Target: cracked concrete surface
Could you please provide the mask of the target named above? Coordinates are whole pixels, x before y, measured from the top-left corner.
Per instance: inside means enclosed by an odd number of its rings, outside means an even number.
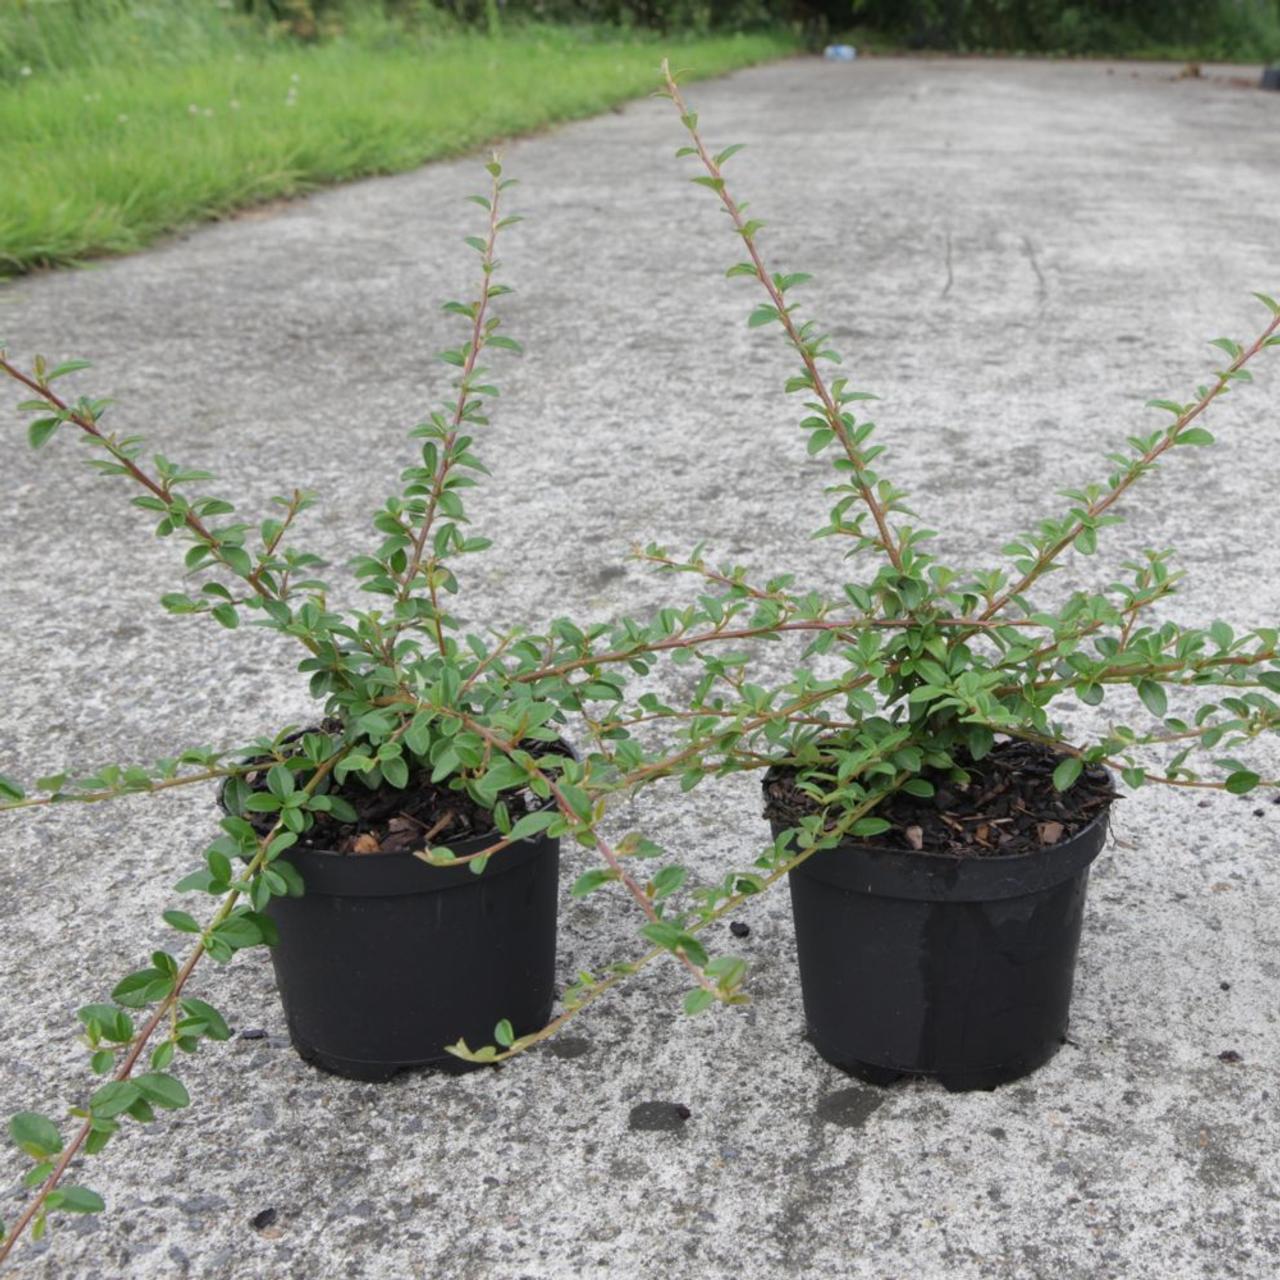
[[[18,1259],[21,1277],[630,1277],[1143,1280],[1272,1277],[1280,1266],[1280,909],[1280,807],[1147,791],[1125,801],[1092,881],[1069,1045],[1030,1080],[987,1094],[952,1096],[921,1082],[879,1092],[839,1076],[805,1045],[786,894],[741,912],[751,934],[717,942],[752,961],[750,1006],[692,1020],[678,1013],[679,980],[659,965],[510,1069],[459,1078],[415,1075],[378,1088],[319,1076],[289,1050],[265,955],[251,955],[195,985],[261,1039],[236,1039],[185,1066],[195,1106],[114,1144],[84,1177],[110,1200],[105,1216],[71,1221]],[[751,144],[729,167],[739,192],[770,225],[763,242],[774,264],[816,273],[804,301],[829,325],[858,385],[876,390],[890,470],[941,534],[944,559],[994,564],[1008,535],[1062,506],[1054,491],[1100,475],[1103,450],[1154,421],[1143,400],[1188,391],[1212,364],[1207,338],[1250,333],[1262,318],[1249,289],[1280,293],[1280,97],[1154,65],[872,59],[845,66],[800,58],[690,90],[711,140]],[[750,286],[720,279],[735,250],[712,200],[671,159],[681,133],[667,103],[647,102],[508,147],[526,222],[508,239],[509,329],[527,342],[482,450],[498,471],[481,502],[495,546],[467,575],[466,616],[523,621],[644,611],[681,590],[627,563],[633,541],[708,542],[722,556],[832,587],[846,568],[804,535],[820,520],[822,468],[808,459],[780,384],[790,363],[773,334],[747,333]],[[466,195],[482,184],[471,159],[329,191],[267,217],[208,226],[137,257],[10,284],[0,294],[0,327],[18,358],[92,356],[98,368],[79,385],[120,400],[119,416],[173,458],[214,469],[250,511],[294,483],[321,492],[304,541],[339,559],[363,547],[371,513],[409,455],[402,432],[445,385],[429,358],[453,333],[435,305],[467,287]],[[171,548],[148,539],[145,519],[59,442],[39,455],[11,452],[0,481],[3,706],[0,770],[26,777],[154,756],[186,742],[232,743],[307,714],[282,641],[165,618],[153,602],[178,582]],[[62,1110],[86,1082],[73,1013],[165,937],[158,916],[214,825],[209,793],[10,817],[0,839],[0,1076],[4,1109]],[[1120,558],[1145,545],[1175,545],[1191,577],[1171,615],[1275,626],[1280,608],[1275,542],[1280,380],[1274,361],[1212,416],[1222,448],[1172,461],[1076,580],[1105,584]],[[707,874],[747,860],[765,835],[751,778],[678,794],[674,787],[642,795],[629,815]],[[630,952],[633,925],[621,900],[566,898],[562,910],[561,976]],[[0,1215],[13,1220],[20,1163],[0,1156]],[[587,855],[568,850],[565,886]]]

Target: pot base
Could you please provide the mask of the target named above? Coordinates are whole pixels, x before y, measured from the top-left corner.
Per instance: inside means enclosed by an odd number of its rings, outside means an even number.
[[[890,1087],[905,1079],[933,1080],[952,1093],[990,1091],[1024,1077],[1052,1059],[1065,1041],[1065,1037],[1046,1046],[1043,1050],[997,1066],[923,1072],[906,1068],[902,1069],[854,1059],[842,1059],[828,1052],[810,1036],[810,1041],[823,1059],[846,1074],[864,1083],[879,1087]]]
[[[308,1064],[328,1074],[352,1080],[370,1083],[385,1083],[402,1071],[436,1065],[432,1063],[403,1063],[369,1062],[329,1055],[291,1036],[291,1041],[296,1052]],[[459,1066],[467,1066],[459,1060]]]
[[[431,1071],[453,1076],[465,1075],[482,1068],[487,1064],[470,1062],[452,1055],[419,1061],[394,1062],[356,1059],[330,1054],[316,1048],[290,1034],[290,1040],[296,1052],[306,1063],[330,1075],[366,1083],[386,1083],[403,1072],[418,1071]],[[551,1011],[549,1006],[537,1025],[542,1026],[550,1019]]]

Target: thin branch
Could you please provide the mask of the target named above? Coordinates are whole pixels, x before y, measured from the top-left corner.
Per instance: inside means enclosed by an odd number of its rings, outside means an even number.
[[[238,886],[231,889],[185,962],[175,976],[172,989],[158,1004],[133,1040],[127,1053],[113,1077],[114,1082],[128,1080],[155,1031],[175,1007],[188,980],[206,951],[208,936],[227,920],[244,890]],[[6,1238],[0,1242],[0,1266],[4,1262],[30,1224],[41,1211],[49,1195],[56,1189],[72,1161],[94,1129],[91,1117],[83,1123],[63,1150],[57,1162]],[[282,822],[278,819],[271,830],[259,839],[259,849],[242,874],[240,884],[247,884],[267,863],[269,846],[282,829]],[[310,795],[346,752],[344,748],[317,767],[303,789]]]
[[[721,168],[709,151],[697,128],[696,119],[688,109],[665,58],[662,67],[668,94],[678,110],[700,160],[706,170],[723,205],[745,245],[758,279],[768,294],[789,339],[802,360],[814,390],[820,400],[829,426],[839,440],[852,467],[859,495],[871,514],[877,528],[879,544],[894,568],[900,573],[904,570],[899,543],[889,525],[887,511],[865,479],[867,463],[848,431],[839,404],[827,386],[814,358],[797,329],[782,292],[768,271],[740,206],[727,189]]]
[[[440,500],[454,463],[453,449],[470,400],[471,381],[479,358],[486,344],[486,317],[490,299],[491,279],[494,268],[494,253],[500,222],[499,212],[501,185],[500,171],[491,174],[488,233],[482,257],[483,285],[473,318],[471,336],[463,366],[457,396],[448,431],[441,443],[440,455],[426,509],[413,542],[412,554],[401,577],[396,603],[403,603],[410,595],[420,571]],[[431,597],[437,644],[440,654],[446,655],[446,643],[440,617],[436,586],[433,579],[428,584]],[[429,562],[428,577],[433,572]]]
[[[1234,375],[1265,347],[1280,326],[1280,313],[1277,313],[1255,341],[1237,355],[1227,369],[1220,372],[1213,386],[1181,414],[1156,445],[1144,452],[1111,490],[1086,508],[1086,518],[1090,523],[1105,514],[1134,483],[1166,452],[1175,445],[1184,429],[1194,422],[1229,385]],[[1000,612],[1014,598],[1024,593],[1076,539],[1087,527],[1085,518],[1076,521],[1064,535],[1043,550],[1018,582],[990,604],[981,616],[985,621]]]
[[[35,807],[81,803],[92,803],[131,795],[152,793],[220,778],[238,776],[260,766],[247,764],[221,768],[213,768],[193,774],[151,782],[147,785],[125,785],[118,788],[79,792],[63,792],[41,797],[27,797],[20,800],[0,802],[0,813]]]

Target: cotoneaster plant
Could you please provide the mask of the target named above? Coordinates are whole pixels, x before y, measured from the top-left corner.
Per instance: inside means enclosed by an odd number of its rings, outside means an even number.
[[[686,790],[716,776],[753,769],[767,773],[765,802],[775,838],[752,865],[697,886],[677,868],[683,890],[663,919],[668,945],[682,931],[691,935],[766,887],[806,870],[829,877],[862,846],[874,877],[884,872],[887,855],[917,854],[901,874],[950,882],[1037,865],[1038,858],[1070,863],[1062,895],[1075,895],[1062,943],[1067,972],[1055,1036],[1063,1030],[1087,862],[1100,848],[1115,784],[1216,790],[1238,795],[1280,784],[1248,759],[1249,746],[1280,727],[1280,628],[1241,629],[1219,618],[1183,625],[1162,616],[1183,577],[1169,549],[1154,547],[1121,564],[1106,590],[1045,594],[1045,581],[1079,556],[1094,557],[1139,483],[1167,463],[1215,443],[1204,422],[1214,402],[1251,380],[1258,356],[1280,343],[1280,306],[1271,295],[1255,294],[1268,318],[1252,340],[1213,339],[1222,361],[1188,398],[1150,401],[1165,425],[1132,434],[1106,455],[1103,479],[1064,494],[1068,508],[1007,541],[1005,567],[945,565],[928,550],[934,534],[884,472],[884,449],[864,408],[876,398],[844,373],[827,334],[795,300],[810,275],[775,268],[760,249],[762,223],[734,198],[724,170],[741,146],[709,147],[675,77],[664,66],[665,88],[689,137],[677,153],[700,168],[692,180],[716,198],[742,254],[726,275],[749,280],[760,296],[747,321],[752,328],[777,328],[797,363],[785,391],[800,398],[807,452],[832,460],[828,511],[815,535],[868,568],[832,598],[798,589],[787,572],[756,582],[743,567],[710,562],[700,547],[684,557],[654,544],[638,554],[663,572],[701,578],[700,615],[739,611],[743,639],[798,637],[804,649],[784,682],[756,675],[760,650],[737,642],[680,651],[704,672],[689,703],[674,706],[652,693],[587,714],[599,775],[609,759],[621,775],[639,739],[661,738],[667,764],[630,777],[640,786],[674,774]],[[945,1079],[957,1087],[986,1084],[1031,1069],[1037,1050]],[[1114,714],[1086,738],[1074,737],[1056,710],[1076,703]],[[881,982],[875,954],[861,956],[836,984],[843,994]],[[873,1079],[902,1073],[849,1057],[838,1064]],[[509,1058],[543,1037],[484,1048],[486,1060]],[[691,1011],[711,1004],[709,993],[694,989],[686,999]]]
[[[555,842],[568,835],[593,852],[599,864],[577,877],[576,894],[613,882],[636,904],[640,929],[679,963],[708,1003],[736,1001],[743,965],[733,957],[718,958],[664,919],[665,902],[685,878],[676,865],[631,871],[632,862],[662,858],[663,850],[637,833],[609,841],[598,830],[610,795],[681,765],[616,735],[607,756],[589,749],[601,726],[586,710],[620,700],[629,674],[647,675],[657,657],[769,631],[769,625],[740,626],[745,607],[663,610],[653,619],[577,624],[563,617],[538,634],[501,623],[466,629],[451,610],[464,562],[490,545],[472,522],[472,490],[488,472],[477,450],[497,389],[487,366],[491,356],[520,351],[495,313],[509,287],[498,282],[497,241],[516,218],[503,210],[511,181],[494,158],[488,194],[471,197],[487,214],[485,232],[466,239],[480,261],[476,296],[443,308],[461,321],[464,338],[440,357],[457,371],[453,395],[410,432],[418,454],[374,519],[375,543],[350,563],[373,607],[343,612],[331,604],[325,564],[296,541],[298,523],[317,498],[295,489],[273,499],[271,515],[250,519],[207,487],[214,477],[145,451],[141,438],[115,429],[108,401],[59,390],[88,367],[82,360],[22,368],[0,347],[0,372],[24,388],[29,442],[35,449],[75,441],[89,449],[88,467],[131,493],[131,503],[155,521],[155,535],[183,546],[184,588],[161,599],[169,613],[227,627],[262,626],[296,642],[316,707],[308,719],[231,750],[189,746],[149,765],[110,764],[85,777],[62,774],[28,783],[0,775],[0,809],[12,814],[134,796],[158,799],[178,788],[217,782],[225,815],[199,866],[175,885],[188,899],[163,913],[176,941],[79,1010],[80,1030],[97,1083],[70,1111],[72,1127],[31,1111],[13,1116],[9,1134],[31,1162],[23,1181],[33,1194],[0,1243],[1,1264],[27,1230],[39,1238],[51,1212],[98,1212],[103,1198],[66,1178],[73,1160],[100,1151],[131,1122],[147,1123],[191,1101],[178,1073],[181,1057],[229,1036],[228,1020],[205,995],[203,972],[247,949],[277,943],[277,969],[295,1044],[306,1057],[334,1070],[376,1079],[436,1055],[422,1050],[357,1061],[309,1042],[308,1011],[291,1011],[281,952],[293,953],[298,918],[289,904],[308,900],[301,865],[318,854],[337,856],[311,865],[360,879],[389,873],[412,880],[484,883],[530,853],[543,860],[540,894],[550,885],[550,917],[537,926],[538,963],[514,955],[477,1003],[498,1046],[463,1055],[488,1062],[541,1028],[549,1009],[554,954]],[[494,1002],[523,999],[528,969],[538,968],[547,1006],[532,1025],[515,1025]],[[566,997],[573,1008],[597,998],[628,970],[580,976]],[[465,919],[441,946],[501,949],[503,937],[475,940]],[[390,1011],[391,1032],[412,1021],[401,1006]],[[367,1011],[358,999],[348,1015],[367,1032]],[[339,939],[328,936],[318,950],[340,954]],[[353,974],[369,958],[356,954],[344,963]],[[527,924],[518,901],[510,919]]]
[[[722,167],[741,147],[730,146],[712,154],[669,71],[666,86],[691,140],[678,154],[695,158],[704,171],[692,180],[714,192],[746,254],[727,274],[751,278],[764,294],[747,321],[753,328],[777,325],[800,363],[785,390],[804,397],[807,452],[832,458],[834,503],[814,537],[836,539],[845,556],[871,556],[878,562],[872,578],[846,585],[836,602],[768,592],[787,615],[819,617],[855,606],[862,629],[855,645],[842,647],[839,631],[824,628],[810,646],[811,654],[834,654],[849,664],[849,674],[831,684],[831,698],[858,726],[888,711],[899,735],[922,751],[947,752],[960,746],[984,755],[994,732],[1046,742],[1064,753],[1054,784],[1067,791],[1091,762],[1114,767],[1133,788],[1149,783],[1218,787],[1242,795],[1265,782],[1233,758],[1216,761],[1221,776],[1204,780],[1187,763],[1198,747],[1222,756],[1280,723],[1280,709],[1269,695],[1280,693],[1280,630],[1268,628],[1242,633],[1220,620],[1205,626],[1145,623],[1146,610],[1175,592],[1181,577],[1170,549],[1153,549],[1121,567],[1123,580],[1099,594],[1075,593],[1053,609],[1039,605],[1033,592],[1074,553],[1093,557],[1107,528],[1124,522],[1117,504],[1174,450],[1214,444],[1202,420],[1213,402],[1254,377],[1249,365],[1264,349],[1280,345],[1280,305],[1267,294],[1254,294],[1270,317],[1252,341],[1212,340],[1226,359],[1186,400],[1154,400],[1147,405],[1171,419],[1164,428],[1128,436],[1124,448],[1106,454],[1107,473],[1101,481],[1065,493],[1070,509],[1014,536],[1004,548],[1010,568],[954,568],[939,564],[926,547],[933,536],[880,468],[885,450],[859,406],[877,397],[822,369],[840,359],[815,321],[802,319],[791,294],[811,277],[769,269],[757,244],[763,223],[749,217],[727,188]],[[1065,695],[1094,707],[1116,693],[1130,693],[1161,725],[1149,733],[1118,724],[1097,742],[1072,748],[1049,719],[1052,701]],[[1190,723],[1168,716],[1170,696],[1184,690],[1226,690],[1215,702],[1199,698]],[[700,555],[679,561],[655,546],[645,554],[663,567],[725,581]],[[1178,753],[1159,770],[1143,767],[1138,751],[1173,744]],[[823,787],[823,801],[848,799]],[[730,595],[751,590],[739,577]],[[767,694],[775,700],[797,685]]]

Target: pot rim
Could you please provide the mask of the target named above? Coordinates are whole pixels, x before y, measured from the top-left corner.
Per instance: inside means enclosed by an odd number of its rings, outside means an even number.
[[[940,864],[1001,863],[1012,864],[1023,860],[1040,858],[1078,840],[1102,821],[1109,822],[1114,800],[1124,798],[1118,795],[1111,800],[1083,826],[1072,835],[1040,849],[1016,853],[969,856],[929,850],[905,850],[867,844],[856,839],[847,838],[827,852],[837,852],[849,849],[860,849],[875,853],[898,855],[915,860],[932,861]],[[782,766],[774,764],[767,769],[761,783],[762,791]],[[775,836],[784,830],[792,829],[775,820],[770,820]],[[1097,766],[1103,769],[1114,785],[1114,772],[1104,766]]]
[[[787,874],[822,881],[836,889],[880,897],[922,901],[991,901],[1021,897],[1047,890],[1085,871],[1102,851],[1109,831],[1112,807],[1110,802],[1069,838],[1034,851],[978,857],[928,851],[903,850],[870,845],[851,839],[813,855]],[[774,818],[769,822],[775,839],[790,826]],[[772,766],[762,781],[762,790],[777,767]]]

